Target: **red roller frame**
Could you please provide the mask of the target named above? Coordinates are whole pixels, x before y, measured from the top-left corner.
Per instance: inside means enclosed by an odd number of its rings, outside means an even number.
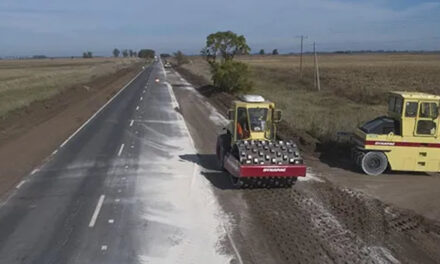
[[[239,177],[302,177],[306,176],[306,166],[304,165],[246,165],[241,165],[240,170]]]

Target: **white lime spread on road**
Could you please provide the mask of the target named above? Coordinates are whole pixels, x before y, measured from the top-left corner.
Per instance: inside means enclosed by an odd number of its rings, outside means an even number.
[[[220,242],[227,236],[226,231],[229,225],[225,214],[218,203],[209,183],[201,173],[198,163],[198,158],[184,120],[175,109],[178,105],[170,85],[162,81],[161,88],[168,91],[169,99],[163,102],[160,110],[174,122],[154,123],[143,122],[142,126],[147,127],[149,132],[156,135],[153,139],[147,138],[142,139],[139,157],[139,163],[135,173],[139,175],[137,185],[137,197],[146,197],[140,199],[142,211],[140,215],[147,223],[146,228],[142,230],[144,234],[140,236],[144,241],[139,241],[145,246],[138,257],[139,263],[229,263],[233,257],[225,253]],[[173,131],[172,136],[168,135],[159,136],[163,132],[155,130],[159,125]],[[160,77],[161,81],[166,78],[163,69]],[[150,155],[154,151],[156,155]]]

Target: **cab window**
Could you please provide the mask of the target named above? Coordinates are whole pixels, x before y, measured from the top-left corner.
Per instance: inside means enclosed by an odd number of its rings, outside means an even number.
[[[431,102],[423,102],[421,103],[420,104],[419,115],[417,123],[417,126],[416,133],[422,135],[434,135],[436,134],[437,126],[436,120],[438,116],[438,107],[437,103]]]
[[[397,113],[402,114],[402,108],[403,102],[402,98],[396,98],[395,103],[395,107],[394,111]]]
[[[237,127],[236,125],[237,133],[237,139],[244,139],[249,138],[250,135],[248,121],[247,109],[242,107],[241,107],[237,109]]]
[[[250,108],[248,109],[250,120],[250,126],[252,131],[261,132],[265,131],[266,129],[266,124],[268,113],[268,109],[266,108]]]
[[[418,102],[408,102],[406,103],[405,112],[405,117],[416,117],[417,115],[418,106]]]
[[[396,96],[392,96],[389,98],[388,111],[390,112],[399,113],[397,114],[402,114],[403,103],[403,99],[402,98],[394,97]]]
[[[392,95],[389,99],[388,111],[390,112],[394,112],[395,104],[395,99],[397,99],[393,96]]]
[[[431,120],[419,120],[417,123],[417,134],[424,135],[434,135],[436,131],[436,123]]]
[[[438,108],[436,103],[429,103],[425,102],[420,104],[420,108],[419,117],[424,118],[433,118],[433,119],[437,118],[438,114]]]

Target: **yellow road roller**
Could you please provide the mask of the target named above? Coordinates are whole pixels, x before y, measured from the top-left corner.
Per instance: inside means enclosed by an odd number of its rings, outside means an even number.
[[[439,110],[440,96],[425,93],[415,92],[390,92],[388,102],[388,112],[387,116],[382,116],[367,122],[358,128],[352,136],[351,140],[354,146],[352,149],[352,157],[355,163],[368,175],[378,175],[384,172],[388,168],[394,171],[440,172],[440,131],[438,127],[439,121]]]

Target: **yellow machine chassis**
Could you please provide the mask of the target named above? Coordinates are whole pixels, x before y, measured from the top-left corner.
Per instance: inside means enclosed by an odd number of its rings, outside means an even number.
[[[359,128],[355,131],[354,138],[357,148],[364,152],[373,151],[383,152],[386,156],[388,160],[389,166],[392,170],[403,171],[436,172],[440,172],[440,128],[438,127],[439,121],[439,116],[427,117],[421,114],[422,108],[422,104],[439,105],[440,100],[439,96],[422,93],[398,92],[392,92],[390,95],[390,102],[393,100],[401,105],[400,109],[389,109],[388,117],[398,120],[400,124],[400,134],[398,135],[391,133],[385,135],[379,134],[367,134]],[[433,124],[432,133],[428,135],[420,133],[417,127],[420,121],[426,120]],[[409,109],[407,109],[411,103],[417,104],[417,109],[413,111],[410,117],[408,115]]]

